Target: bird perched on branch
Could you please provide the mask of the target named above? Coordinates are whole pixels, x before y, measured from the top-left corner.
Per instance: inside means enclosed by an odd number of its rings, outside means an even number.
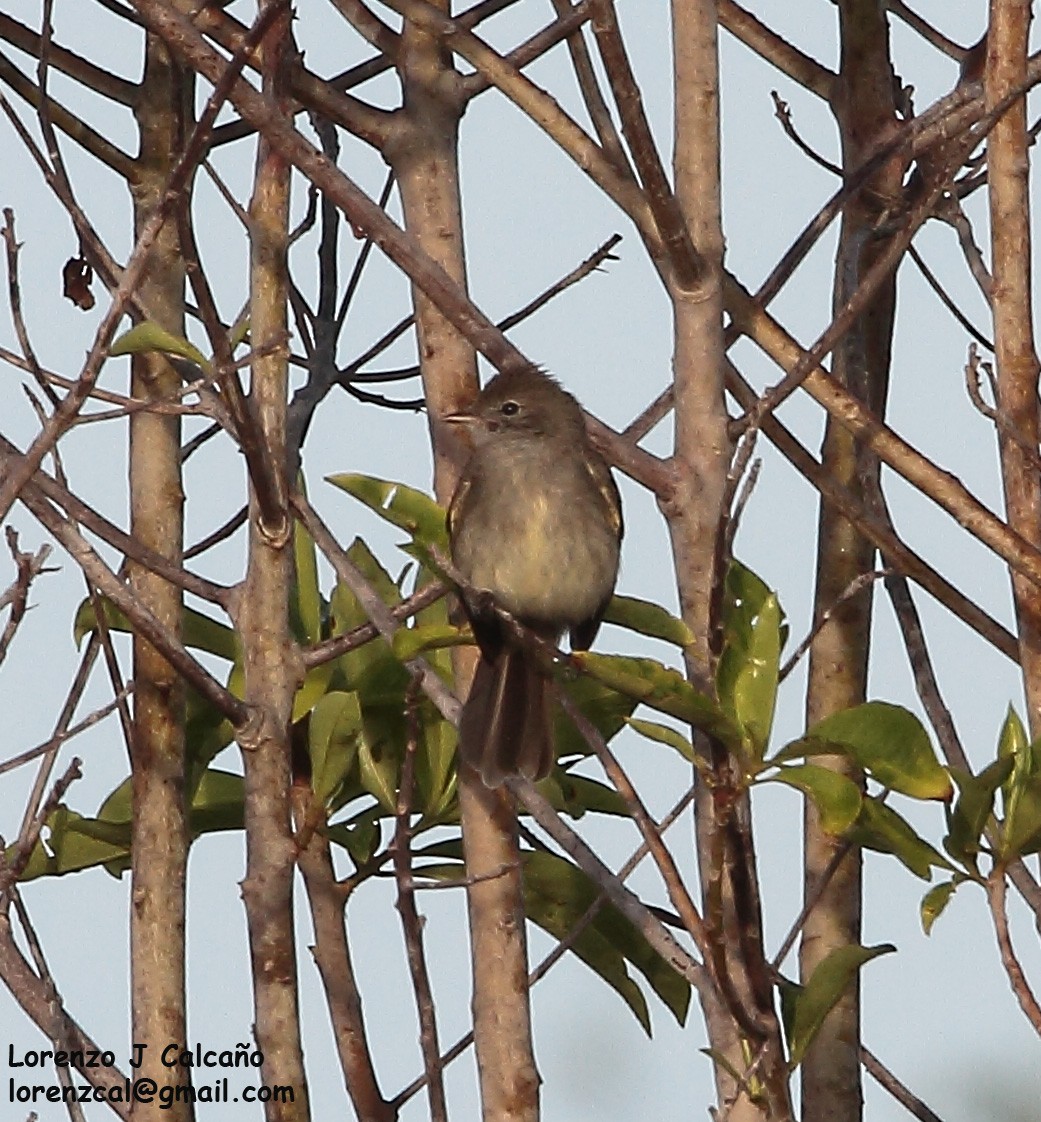
[[[492,603],[542,639],[555,642],[567,631],[574,649],[587,649],[594,639],[616,583],[623,526],[620,497],[608,465],[589,440],[579,402],[550,377],[532,368],[502,373],[491,380],[469,408],[443,418],[469,431],[473,447],[449,507],[448,525],[454,564],[473,589],[462,597],[481,655],[460,723],[460,755],[493,789],[514,774],[536,781],[548,775],[554,763],[550,682],[531,649],[508,632]]]

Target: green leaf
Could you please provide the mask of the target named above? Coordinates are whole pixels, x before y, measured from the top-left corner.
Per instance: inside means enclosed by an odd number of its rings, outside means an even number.
[[[400,762],[397,753],[392,750],[392,741],[385,737],[379,739],[374,745],[367,734],[359,736],[357,740],[358,760],[361,781],[363,788],[376,798],[382,808],[390,815],[395,812],[399,767]]]
[[[294,697],[292,716],[292,722],[300,721],[307,713],[311,712],[320,699],[329,691],[330,683],[336,672],[335,662],[325,662],[308,670]]]
[[[416,762],[414,806],[422,812],[424,825],[458,821],[457,778],[455,763],[457,737],[455,728],[441,716],[431,702],[424,700],[419,703],[418,713],[421,736]]]
[[[398,628],[394,633],[392,648],[397,658],[404,662],[428,651],[473,644],[473,635],[458,626],[446,622],[434,624]]]
[[[186,645],[215,655],[233,662],[239,651],[236,634],[231,628],[208,616],[189,608],[185,608],[182,617],[183,640]],[[85,636],[97,629],[97,620],[93,605],[89,598],[80,603],[74,621],[74,639],[78,647]],[[122,611],[106,598],[102,597],[100,601],[108,629],[122,633],[133,633],[133,627]]]
[[[827,833],[837,836],[844,833],[858,817],[863,799],[862,793],[856,784],[847,777],[833,770],[812,764],[783,766],[765,781],[784,783],[801,791],[812,799],[819,812],[822,826]]]
[[[431,497],[420,491],[405,485],[361,474],[344,473],[326,477],[328,481],[359,500],[387,521],[405,531],[424,544],[447,550],[448,541],[445,511]]]
[[[1016,856],[1025,856],[1041,851],[1041,776],[1031,775],[1021,779],[1013,792],[1010,814],[1004,825],[1002,834],[1001,855],[1005,862]]]
[[[565,672],[557,677],[560,685],[585,716],[594,726],[606,742],[610,742],[624,727],[637,704],[633,698],[608,686],[590,675],[570,676]],[[554,705],[554,743],[559,760],[565,760],[589,756],[592,750],[569,716],[560,707]]]
[[[808,982],[803,987],[788,983],[782,996],[782,1009],[789,1049],[789,1065],[793,1070],[803,1060],[807,1049],[819,1030],[825,1018],[843,995],[862,966],[880,955],[895,952],[896,948],[889,943],[872,947],[849,945],[837,947],[818,964]]]
[[[333,690],[322,697],[311,712],[308,727],[308,748],[311,765],[312,790],[324,804],[335,795],[357,758],[358,744],[362,726],[362,716],[357,694]]]
[[[788,759],[823,754],[841,754],[849,758],[883,786],[918,799],[949,800],[953,793],[950,776],[937,759],[927,733],[918,718],[904,708],[886,702],[872,701],[836,713],[818,723],[802,738],[786,746],[771,762],[778,763]]]
[[[977,777],[954,766],[949,770],[960,792],[949,816],[948,832],[943,844],[947,852],[958,861],[975,870],[977,866],[976,857],[981,848],[981,839],[992,814],[995,795],[998,787],[1007,780],[1014,766],[1013,757],[1006,756],[993,761]]]
[[[624,799],[614,788],[596,780],[575,774],[558,767],[550,775],[540,786],[540,790],[556,810],[577,820],[589,811],[623,817],[629,817],[629,809]]]
[[[1002,826],[1001,855],[1006,860],[1036,852],[1041,844],[1041,742],[1029,743],[1025,729],[1014,709],[1010,706],[999,738],[998,758],[1012,760],[1012,770],[1002,783],[1002,796],[1004,819]]]
[[[397,585],[362,539],[356,537],[346,551],[349,560],[376,592],[388,607],[400,601],[400,592]],[[341,634],[369,621],[368,617],[355,596],[345,584],[338,582],[334,590],[330,606],[334,634]]]
[[[689,740],[674,729],[660,723],[634,718],[630,718],[626,723],[641,735],[653,741],[665,744],[673,748],[689,762],[695,763],[695,755],[693,747]]]
[[[685,1022],[690,1000],[690,986],[680,974],[654,951],[640,932],[610,904],[605,902],[594,918],[571,946],[571,950],[621,996],[649,1036],[651,1031],[649,1014],[643,993],[627,968],[627,963],[636,968],[681,1025]],[[558,939],[565,939],[600,894],[599,889],[581,869],[566,859],[545,851],[523,852],[525,915],[532,921]],[[415,856],[446,856],[457,859],[461,856],[460,842],[437,843]],[[423,866],[422,873],[442,879],[461,877],[464,872],[461,863],[444,866]]]
[[[1006,818],[1008,814],[1007,804],[1015,783],[1015,772],[1030,774],[1032,770],[1030,766],[1032,753],[1025,727],[1012,705],[1009,705],[999,736],[997,759],[1009,758],[1013,760],[1013,770],[1002,784],[1003,792],[1006,802]]]
[[[199,782],[213,759],[232,742],[234,735],[233,725],[212,704],[189,685],[186,689],[185,722],[185,737],[187,772],[187,790],[189,798],[193,797]]]
[[[687,723],[716,738],[733,750],[741,746],[741,733],[731,718],[711,699],[700,693],[678,672],[654,660],[580,652],[572,653],[571,658],[581,669],[609,687],[638,701]]]
[[[953,867],[939,852],[917,834],[905,819],[877,798],[865,797],[862,802],[860,815],[848,835],[851,840],[865,848],[895,856],[915,875],[927,881],[931,879],[931,868],[935,866],[950,871]]]
[[[632,597],[616,595],[611,599],[603,618],[605,622],[626,628],[637,633],[670,642],[682,648],[693,642],[693,634],[682,619],[674,616],[661,606],[652,602]]]
[[[305,644],[317,644],[322,637],[322,620],[324,605],[319,586],[317,556],[314,543],[304,526],[297,520],[294,529],[294,547],[295,575],[290,611],[298,641]],[[302,478],[297,482],[302,490],[304,485]]]
[[[747,756],[760,762],[765,754],[772,726],[779,677],[782,613],[777,598],[757,576],[740,564],[734,563],[729,567],[726,579],[723,619],[724,645],[716,672],[717,691],[723,708],[743,730],[744,749]]]
[[[244,829],[244,778],[238,774],[210,768],[204,773],[193,798],[191,809],[190,824],[193,837],[208,833]]]
[[[23,883],[44,876],[56,876],[104,864],[108,862],[129,861],[130,835],[129,821],[120,825],[101,823],[94,819],[88,819],[60,804],[46,820],[46,843],[41,836],[31,853],[20,878]],[[12,859],[14,847],[6,849],[6,859]]]
[[[377,639],[345,653],[336,660],[336,666],[343,679],[342,686],[361,693],[363,707],[376,701],[373,692],[375,686],[387,690],[384,702],[397,704],[399,712],[409,674],[382,638]],[[347,551],[349,559],[388,607],[400,601],[399,589],[363,541],[356,539]],[[368,622],[368,616],[351,591],[341,582],[334,588],[330,608],[334,635],[342,634]]]
[[[923,896],[920,906],[920,917],[923,931],[926,935],[930,935],[934,924],[946,908],[960,882],[956,877],[938,884],[932,888]]]
[[[157,352],[175,355],[192,361],[204,371],[209,371],[211,363],[196,347],[183,337],[174,334],[150,321],[146,321],[133,327],[113,341],[109,349],[109,357]]]
[[[229,332],[229,341],[232,351],[242,344],[247,341],[250,330],[250,316],[244,315],[234,323]]]
[[[361,868],[369,864],[375,856],[382,838],[380,819],[384,813],[377,807],[368,807],[348,822],[326,827],[324,832],[330,841],[343,847],[354,861],[356,868]]]

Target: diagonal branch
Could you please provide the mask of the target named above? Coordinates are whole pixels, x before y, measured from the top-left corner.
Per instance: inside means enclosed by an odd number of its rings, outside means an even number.
[[[774,32],[753,15],[732,0],[719,0],[719,24],[783,73],[825,100],[831,100],[837,76],[810,56],[800,51],[785,39]]]
[[[46,99],[50,117],[54,125],[85,150],[128,182],[132,182],[135,174],[132,157],[48,95]],[[45,100],[38,86],[21,72],[4,54],[0,52],[0,79],[4,82],[29,105],[40,112]]]
[[[108,69],[96,65],[79,55],[50,41],[47,45],[50,66],[76,80],[96,93],[111,101],[128,107],[133,105],[138,95],[139,87],[137,83],[122,78]],[[39,33],[20,23],[10,16],[0,12],[0,38],[35,58],[40,59],[43,38]]]

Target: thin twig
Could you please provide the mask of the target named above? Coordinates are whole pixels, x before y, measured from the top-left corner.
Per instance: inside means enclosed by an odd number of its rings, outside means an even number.
[[[970,272],[989,307],[993,291],[993,279],[983,257],[982,251],[976,241],[971,223],[957,200],[951,200],[949,205],[941,210],[940,216],[953,227],[958,237],[959,243]]]
[[[424,920],[418,913],[412,879],[412,861],[410,839],[410,819],[419,728],[416,709],[422,680],[417,676],[412,679],[406,695],[406,709],[408,732],[395,811],[396,822],[393,842],[394,866],[398,892],[397,907],[401,917],[409,966],[420,1024],[420,1040],[426,1074],[430,1115],[434,1122],[447,1122],[447,1111],[435,1009],[423,945]]]
[[[956,304],[944,288],[938,277],[933,273],[912,242],[908,248],[909,256],[918,268],[925,280],[962,327],[982,346],[993,352],[994,346],[992,342],[978,330]]]
[[[785,133],[802,153],[815,164],[839,178],[843,176],[842,169],[819,154],[800,136],[794,125],[789,104],[781,98],[777,90],[771,90],[771,96],[773,100],[775,109],[775,115]]]
[[[16,580],[0,595],[0,610],[10,607],[10,613],[0,637],[0,662],[4,661],[8,650],[28,609],[28,597],[32,582],[42,573],[50,571],[44,567],[51,552],[50,546],[44,544],[33,554],[21,551],[18,547],[18,534],[12,526],[6,526],[5,531],[6,540],[17,570]]]
[[[291,495],[291,504],[319,550],[325,555],[339,578],[357,598],[362,608],[385,640],[391,641],[398,623],[390,609],[359,571],[305,497],[299,491]],[[424,690],[444,717],[454,724],[458,718],[460,703],[429,664],[419,656],[406,661],[404,665],[411,672],[421,676]]]
[[[915,1095],[869,1050],[861,1044],[860,1049],[860,1058],[865,1070],[908,1111],[920,1122],[944,1122],[922,1100]]]
[[[0,854],[0,912],[6,912],[12,888],[24,870],[39,840],[40,835],[47,820],[60,803],[65,792],[74,781],[82,777],[82,762],[78,757],[74,757],[65,772],[56,782],[50,794],[34,817],[21,829],[18,837],[6,855]]]
[[[580,28],[568,36],[566,41],[578,85],[595,131],[607,158],[623,173],[634,175],[628,158],[601,90],[597,76],[592,64],[583,34]],[[571,7],[569,0],[552,0],[554,10],[559,18],[563,17]]]
[[[311,669],[339,657],[349,651],[357,649],[378,637],[380,633],[375,624],[369,622],[342,634],[331,637],[302,651],[304,668]],[[396,622],[401,623],[439,600],[449,591],[438,582],[431,582],[394,606],[390,608],[390,615]]]
[[[834,615],[843,605],[877,580],[883,579],[892,573],[891,569],[885,568],[860,574],[850,582],[835,601],[823,612],[807,635],[784,664],[779,672],[779,681],[783,682],[810,648],[816,636]]]
[[[608,894],[601,890],[582,916],[541,962],[529,973],[529,988],[541,980],[574,944],[609,900]],[[691,786],[658,825],[658,829],[663,835],[692,803],[696,787]],[[623,884],[650,851],[645,841],[641,844],[618,871],[618,880]],[[440,1068],[445,1068],[474,1042],[472,1029],[458,1040],[440,1059]],[[426,1084],[426,1074],[415,1079],[398,1093],[391,1105],[398,1110]],[[446,882],[438,882],[428,888],[441,887]],[[451,882],[454,888],[459,882]]]
[[[885,0],[885,6],[919,34],[926,41],[956,61],[961,62],[969,51],[947,37],[912,10],[901,0]]]
[[[1011,987],[1021,1009],[1037,1034],[1041,1037],[1041,1008],[1027,980],[1013,946],[1009,929],[1006,905],[1007,897],[1007,883],[1004,869],[996,865],[987,879],[987,894],[1003,965]]]
[[[52,736],[36,747],[0,762],[0,774],[13,770],[38,757],[53,751],[68,741],[97,724],[117,709],[120,705],[133,691],[133,683],[124,686],[117,697],[95,710],[74,726]]]

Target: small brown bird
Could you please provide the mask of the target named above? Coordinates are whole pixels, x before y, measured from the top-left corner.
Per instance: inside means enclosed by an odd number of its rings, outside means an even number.
[[[623,526],[620,497],[609,467],[589,441],[579,403],[549,376],[530,368],[493,377],[469,409],[445,416],[445,421],[467,427],[474,445],[450,504],[448,522],[454,564],[473,587],[542,638],[555,642],[568,630],[574,650],[591,646],[616,583]],[[482,656],[460,721],[460,754],[493,789],[514,774],[536,781],[548,775],[555,761],[549,682],[530,656],[505,634],[499,618],[476,596],[463,599]]]

